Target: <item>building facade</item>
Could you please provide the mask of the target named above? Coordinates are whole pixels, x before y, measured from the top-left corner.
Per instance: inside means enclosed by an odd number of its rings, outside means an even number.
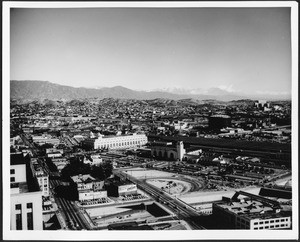
[[[144,145],[148,142],[147,136],[144,134],[133,134],[131,135],[110,136],[106,136],[106,137],[101,135],[97,138],[96,139],[90,138],[83,141],[83,145],[86,145],[94,148],[95,149],[123,149],[137,147]]]
[[[176,143],[176,146],[175,146],[170,142],[164,142],[166,143],[160,142],[154,143],[150,146],[151,150],[151,156],[152,156],[163,159],[174,160],[178,160],[182,161],[183,158],[186,153],[184,146],[182,141],[180,141]]]
[[[110,196],[116,197],[128,195],[135,194],[137,193],[137,185],[130,182],[120,181],[118,182],[114,181],[116,182],[111,182],[107,187],[109,197]]]
[[[37,185],[36,177],[31,176],[32,174],[29,169],[30,169],[30,157],[28,156],[24,157],[22,153],[17,154],[11,154],[10,167],[11,178],[10,187],[10,226],[11,230],[43,230],[43,224],[42,193]]]
[[[49,196],[49,176],[45,173],[43,169],[36,159],[34,160],[32,160],[31,165],[32,166],[31,168],[33,172],[33,173],[37,180],[41,191],[42,191],[42,196],[47,197]]]
[[[97,180],[93,177],[89,175],[77,175],[79,176],[75,176],[71,177],[74,183],[76,183],[78,192],[78,197],[79,201],[83,202],[84,201],[94,200],[107,197],[107,191],[103,189],[104,185],[104,181]]]

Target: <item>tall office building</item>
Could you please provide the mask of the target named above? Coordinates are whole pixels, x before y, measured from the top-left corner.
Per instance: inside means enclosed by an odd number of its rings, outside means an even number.
[[[30,158],[28,154],[24,157],[22,153],[11,154],[10,165],[10,226],[11,230],[43,230],[42,202],[42,191],[40,191],[38,183],[36,179],[33,175],[30,166]]]

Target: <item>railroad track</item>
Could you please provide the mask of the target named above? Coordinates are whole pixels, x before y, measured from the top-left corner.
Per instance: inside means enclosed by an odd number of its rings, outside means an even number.
[[[65,199],[60,197],[55,197],[55,199],[58,203],[60,206],[65,217],[68,222],[69,229],[71,227],[72,230],[82,230],[80,229],[90,230],[91,228],[89,225],[89,224],[85,219],[79,210],[75,208],[71,201]],[[52,180],[51,183],[51,184],[53,188],[61,184],[60,182],[56,180]]]
[[[128,174],[127,174],[126,178],[130,178],[131,181],[136,183],[138,187],[146,192],[152,196],[158,198],[160,203],[164,204],[166,206],[177,215],[178,218],[186,221],[193,229],[197,230],[201,230],[205,229],[204,227],[196,223],[195,218],[200,215],[196,212],[189,209],[178,201],[173,198],[161,193],[161,191],[159,191],[155,188],[148,184],[144,182],[134,178]],[[120,176],[125,176],[120,171],[118,173],[123,175]]]

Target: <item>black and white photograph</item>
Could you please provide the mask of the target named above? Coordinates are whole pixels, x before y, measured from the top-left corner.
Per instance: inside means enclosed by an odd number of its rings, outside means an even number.
[[[298,3],[293,1],[179,2],[20,2],[3,2],[2,154],[3,222],[3,239],[10,240],[193,240],[213,239],[299,239],[298,208]]]

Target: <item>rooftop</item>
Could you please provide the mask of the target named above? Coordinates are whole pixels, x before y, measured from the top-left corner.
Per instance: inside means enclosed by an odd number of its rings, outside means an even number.
[[[27,159],[28,161],[29,156],[25,155],[27,156],[24,157],[23,153],[14,153],[10,155],[10,165],[17,165],[26,164]]]
[[[96,179],[90,175],[88,174],[84,174],[86,175],[79,175],[73,176],[71,177],[74,182],[77,183],[87,183],[91,182],[96,181]]]
[[[10,188],[11,194],[17,194],[29,192],[29,191],[28,187],[27,182],[23,182],[19,183],[11,183],[10,186],[11,190]]]
[[[224,209],[236,214],[247,219],[267,219],[281,217],[286,216],[290,216],[290,212],[286,208],[284,212],[281,207],[277,206],[278,202],[263,197],[248,193],[242,192],[240,191],[235,194],[231,200],[227,200],[227,202],[221,202],[216,204]],[[239,199],[237,199],[238,194],[243,196]]]
[[[230,118],[230,116],[221,114],[215,114],[217,115],[213,115],[210,117],[221,118]]]

